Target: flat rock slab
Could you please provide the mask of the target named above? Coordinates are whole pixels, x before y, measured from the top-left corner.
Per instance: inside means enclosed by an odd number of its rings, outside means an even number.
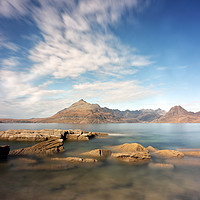
[[[149,163],[149,165],[148,166],[153,169],[173,169],[174,167],[174,165],[173,164],[159,163]]]
[[[61,139],[49,139],[49,140],[42,142],[39,143],[31,147],[23,148],[11,151],[11,152],[8,154],[13,156],[20,155],[47,155],[56,153],[64,151],[63,144],[63,140]]]
[[[149,153],[147,152],[135,152],[131,153],[112,153],[111,157],[118,160],[125,162],[135,163],[140,162],[144,162],[142,161],[149,162],[151,158],[151,157]]]
[[[187,151],[182,153],[185,153],[183,154],[187,156],[200,157],[200,151]]]
[[[141,145],[137,143],[125,143],[125,144],[114,146],[111,148],[115,150],[115,151],[124,152],[137,152],[135,151],[142,152],[148,152],[148,150],[144,147]]]
[[[153,154],[159,157],[168,158],[180,158],[184,157],[184,154],[181,152],[173,150],[161,150],[157,151]]]
[[[103,158],[111,156],[112,152],[110,150],[104,149],[96,149],[94,150],[90,150],[92,151],[82,153],[81,155],[89,156],[92,157],[103,157]]]

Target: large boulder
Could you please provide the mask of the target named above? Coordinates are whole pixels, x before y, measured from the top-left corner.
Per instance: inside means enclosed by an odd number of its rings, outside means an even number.
[[[3,145],[5,146],[0,146],[0,159],[4,159],[7,158],[7,157],[9,153],[10,149],[9,145]]]
[[[148,152],[148,150],[144,147],[141,145],[137,143],[125,143],[125,144],[114,146],[111,148],[114,149],[115,151],[124,152]]]
[[[102,149],[97,149],[93,150],[90,150],[92,151],[82,153],[82,155],[93,157],[105,157],[103,158],[111,156],[111,152],[112,153],[110,150]]]
[[[184,154],[182,152],[174,150],[161,150],[157,151],[153,154],[159,157],[168,158],[180,158],[184,157]]]
[[[111,157],[112,156],[115,159],[125,162],[136,163],[140,163],[149,162],[151,158],[150,154],[147,152],[143,152],[135,151],[137,152],[129,153],[112,153]]]
[[[63,140],[61,139],[49,139],[49,140],[42,142],[39,143],[31,147],[23,148],[11,151],[9,154],[10,155],[47,155],[64,151],[63,144]]]

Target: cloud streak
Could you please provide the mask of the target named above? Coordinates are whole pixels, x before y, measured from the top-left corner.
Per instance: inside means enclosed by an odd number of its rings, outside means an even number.
[[[0,15],[9,18],[19,18],[26,15],[37,28],[40,36],[37,39],[37,43],[29,50],[27,59],[33,63],[30,68],[24,71],[16,71],[15,66],[21,64],[17,58],[11,57],[1,61],[2,68],[0,71],[1,96],[2,96],[1,104],[7,107],[10,105],[12,109],[8,113],[19,116],[23,116],[23,114],[19,115],[18,110],[27,109],[25,116],[42,116],[52,114],[52,105],[56,109],[60,109],[68,103],[83,97],[87,98],[91,98],[98,95],[101,102],[113,103],[117,98],[118,102],[143,98],[154,93],[151,89],[141,86],[139,82],[135,81],[105,81],[112,78],[117,78],[122,79],[127,75],[135,74],[142,68],[152,64],[151,56],[138,54],[136,49],[125,45],[111,32],[109,26],[115,26],[126,11],[134,9],[140,11],[146,7],[145,1],[133,0],[110,0],[102,2],[102,0],[61,1],[49,0],[39,1],[35,4],[28,0],[4,0],[0,2]],[[65,84],[68,85],[67,79],[76,80],[80,79],[87,73],[91,73],[94,77],[89,82],[83,83],[77,83],[72,86],[73,90],[69,91],[66,89],[51,89],[49,86],[56,80],[65,79]],[[0,36],[0,47],[8,49],[15,52],[19,50],[18,46],[8,41],[4,38]],[[65,95],[70,92],[69,101],[64,101]],[[51,82],[49,82],[47,77],[51,77]],[[53,102],[60,102],[59,106]],[[37,108],[33,109],[33,105],[37,105]],[[23,37],[30,39],[29,35]],[[99,80],[100,75],[103,80]],[[40,110],[45,110],[44,114]],[[57,97],[61,98],[59,101]]]

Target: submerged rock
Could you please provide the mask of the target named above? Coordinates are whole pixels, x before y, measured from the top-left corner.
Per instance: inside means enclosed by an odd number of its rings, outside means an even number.
[[[144,147],[141,145],[137,143],[125,143],[125,144],[114,146],[111,148],[117,151],[124,152],[137,152],[135,151],[140,152],[148,152],[148,150]]]
[[[159,157],[168,158],[180,158],[184,157],[184,154],[181,152],[173,150],[161,150],[157,151],[153,154]]]
[[[110,150],[102,149],[96,149],[94,150],[90,150],[92,151],[82,153],[82,155],[94,157],[107,157],[111,156],[112,152]]]
[[[42,142],[39,143],[31,147],[23,148],[11,151],[9,154],[10,155],[47,155],[64,151],[63,142],[63,140],[61,139],[49,139],[49,140]]]
[[[5,146],[0,146],[0,159],[4,159],[7,158],[7,157],[9,153],[10,149],[9,145],[3,145]]]
[[[184,155],[189,156],[196,157],[200,157],[200,151],[187,151],[182,153],[184,153]]]
[[[64,158],[53,158],[50,160],[63,161],[64,161],[72,163],[91,163],[98,162],[98,160],[89,158],[85,158],[75,157],[68,157]]]
[[[151,168],[156,169],[173,169],[174,167],[174,165],[173,164],[159,163],[149,163],[149,165],[147,165]]]

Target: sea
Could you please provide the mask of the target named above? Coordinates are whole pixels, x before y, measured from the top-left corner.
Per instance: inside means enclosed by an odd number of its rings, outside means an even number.
[[[99,163],[87,165],[69,165],[58,162],[51,163],[48,157],[37,158],[20,159],[7,158],[9,159],[0,162],[0,200],[55,200],[133,200],[200,200],[200,158],[190,157],[186,156],[182,159],[171,160],[161,159],[152,156],[152,163],[168,163],[173,164],[174,168],[155,168],[148,164],[136,165],[114,161],[110,159],[101,160]],[[57,157],[80,156],[81,153],[98,148],[106,149],[110,146],[128,143],[138,143],[146,147],[150,145],[158,149],[168,149],[177,150],[200,149],[200,124],[150,124],[146,123],[100,124],[87,124],[85,125],[48,123],[50,124],[36,123],[0,123],[0,130],[3,131],[10,129],[28,129],[32,130],[49,129],[80,129],[87,131],[109,133],[109,137],[97,138],[84,142],[64,142],[65,151],[53,156]],[[0,141],[0,146],[6,144],[10,145],[11,150],[31,146],[36,143],[30,142],[16,142]]]

